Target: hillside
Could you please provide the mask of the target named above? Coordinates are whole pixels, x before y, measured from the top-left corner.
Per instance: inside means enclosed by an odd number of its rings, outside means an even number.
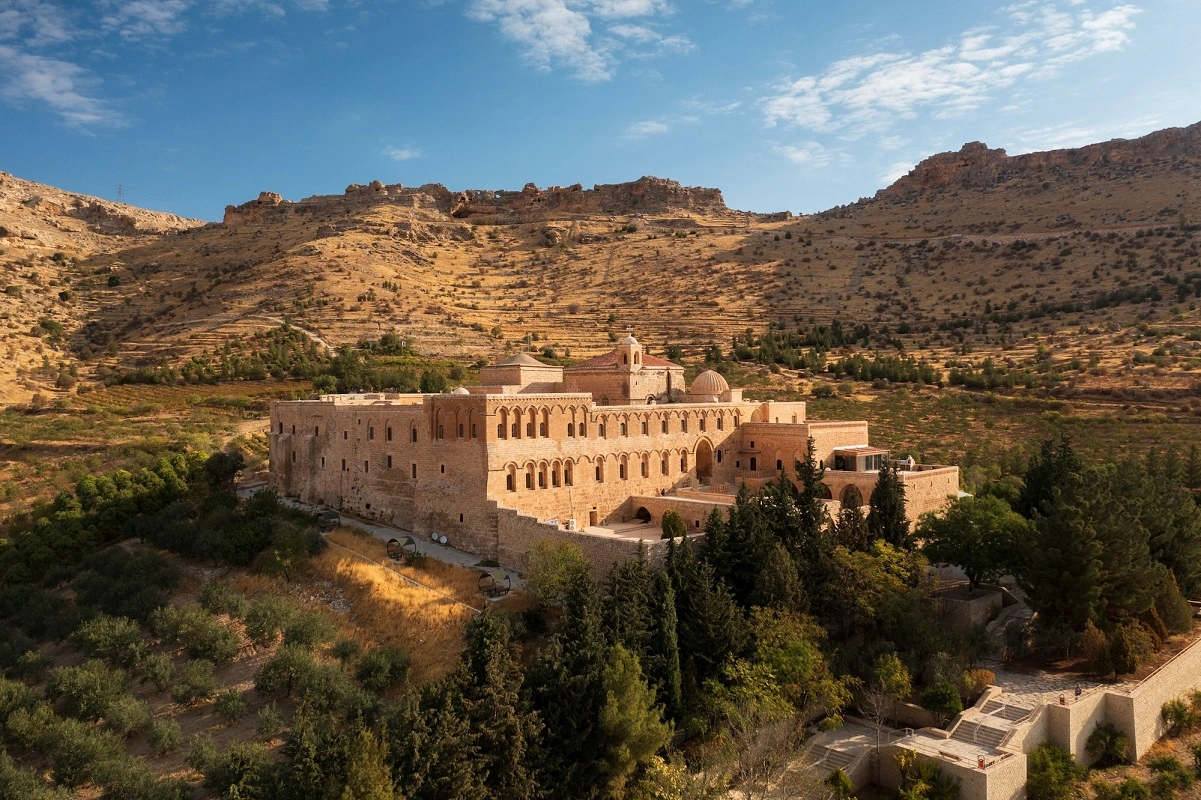
[[[930,158],[875,197],[809,217],[728,210],[718,190],[689,188],[657,178],[594,187],[452,192],[441,186],[351,185],[344,194],[290,202],[270,192],[228,210],[219,225],[148,215],[122,228],[22,201],[22,223],[9,225],[0,261],[21,296],[7,298],[7,346],[25,390],[49,393],[59,376],[53,362],[81,357],[81,378],[102,366],[151,364],[223,345],[229,336],[292,321],[325,345],[355,342],[394,328],[422,354],[474,361],[532,341],[578,357],[600,352],[628,324],[655,350],[676,342],[690,355],[745,330],[835,320],[872,325],[882,347],[896,341],[938,363],[965,349],[1025,359],[1038,349],[1031,335],[1052,336],[1052,352],[1120,368],[1131,356],[1130,324],[1170,325],[1177,334],[1171,345],[1186,354],[1199,343],[1180,339],[1198,326],[1194,300],[1201,288],[1201,262],[1193,236],[1201,215],[1201,129],[1201,123],[1136,139],[1012,157],[978,143]],[[65,329],[29,331],[42,314],[61,322]],[[69,243],[80,258],[47,260]],[[53,281],[69,286],[70,300],[58,301]],[[40,239],[13,238],[12,230],[36,229]],[[82,209],[109,207],[81,199]],[[35,368],[47,354],[51,369]]]

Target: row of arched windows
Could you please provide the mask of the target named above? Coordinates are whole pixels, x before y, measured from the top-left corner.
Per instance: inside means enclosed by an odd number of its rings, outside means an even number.
[[[648,479],[654,474],[670,477],[674,466],[678,466],[680,475],[689,472],[692,459],[689,453],[683,450],[611,456],[607,459],[613,463],[607,466],[605,458],[597,458],[593,464],[593,480],[597,483],[603,483],[614,475],[619,480],[627,480],[636,475]],[[506,468],[506,490],[516,492],[521,486],[528,490],[574,486],[576,464],[570,460],[555,461],[527,462],[523,467],[511,462]],[[588,458],[580,458],[581,469]]]

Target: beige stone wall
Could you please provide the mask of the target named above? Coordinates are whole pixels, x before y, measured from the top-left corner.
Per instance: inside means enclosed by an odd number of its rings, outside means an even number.
[[[919,754],[920,759],[936,762],[941,771],[959,781],[960,800],[1024,800],[1025,794],[1027,760],[1025,754],[1015,752],[995,761],[982,770],[974,763],[935,758]],[[894,791],[899,788],[901,776],[894,757],[905,748],[892,744],[881,748],[880,785]]]
[[[712,510],[717,507],[724,517],[728,517],[728,510],[732,504],[729,500],[714,500],[696,499],[674,496],[653,496],[649,497],[632,497],[630,503],[632,511],[635,515],[639,508],[645,508],[650,513],[653,524],[661,525],[663,514],[669,510],[673,510],[682,518],[689,533],[702,532]]]

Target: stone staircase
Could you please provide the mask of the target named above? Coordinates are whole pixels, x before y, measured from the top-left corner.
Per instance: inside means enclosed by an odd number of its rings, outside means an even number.
[[[1030,709],[1018,706],[1006,704],[994,699],[989,699],[980,710],[984,715],[996,717],[1012,722],[1018,722],[1030,715],[1031,711]]]
[[[1002,727],[993,727],[986,724],[978,718],[962,719],[955,727],[951,733],[951,738],[992,750],[996,749],[1009,731],[1009,726]]]
[[[814,763],[821,765],[831,770],[838,769],[844,769],[857,758],[858,754],[837,749],[823,745],[816,745],[811,752],[815,760]]]

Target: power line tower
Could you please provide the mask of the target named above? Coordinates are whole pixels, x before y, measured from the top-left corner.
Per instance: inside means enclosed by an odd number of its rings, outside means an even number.
[[[117,203],[124,203],[124,194],[123,183],[119,183],[118,186],[116,200]]]

